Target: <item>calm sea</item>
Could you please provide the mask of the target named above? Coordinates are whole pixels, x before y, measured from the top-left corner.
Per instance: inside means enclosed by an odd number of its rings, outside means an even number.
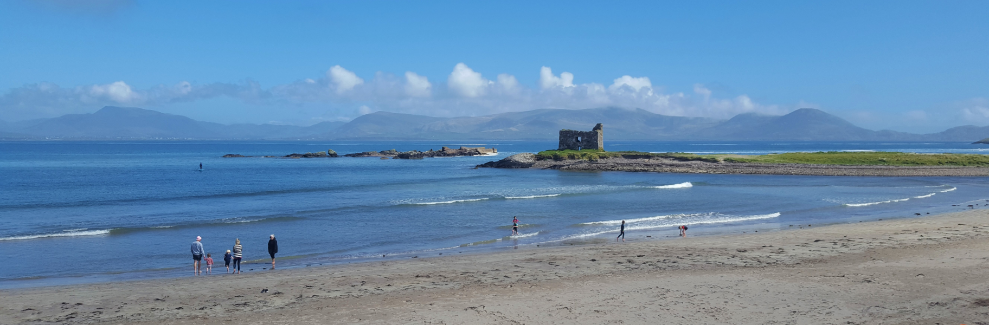
[[[690,236],[787,229],[805,226],[932,214],[958,210],[989,198],[987,178],[915,177],[893,178],[675,174],[533,170],[473,169],[478,164],[516,153],[555,148],[556,142],[0,142],[0,255],[6,260],[0,271],[0,288],[191,275],[190,243],[199,235],[222,273],[222,255],[239,238],[244,242],[246,270],[261,271],[268,261],[266,250],[268,235],[275,234],[280,244],[279,266],[289,268],[372,260],[463,254],[528,246],[613,241],[622,219],[628,221],[628,240],[651,240],[678,236],[677,225],[688,225]],[[963,143],[852,143],[760,142],[752,143],[628,142],[608,141],[607,149],[668,152],[764,154],[774,152],[864,150],[920,152],[987,153],[989,148]],[[501,154],[493,157],[432,158],[421,160],[382,160],[374,158],[301,159],[251,158],[220,158],[229,153],[258,156],[333,150],[342,153],[386,150],[423,150],[463,146],[497,147]],[[510,237],[512,216],[521,222],[520,236]]]

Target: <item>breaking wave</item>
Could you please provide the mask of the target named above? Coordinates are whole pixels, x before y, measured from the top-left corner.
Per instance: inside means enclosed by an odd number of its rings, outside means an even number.
[[[882,201],[875,202],[859,203],[846,203],[843,205],[850,207],[858,207],[876,205],[880,204],[891,203],[902,202],[910,200],[910,198],[905,198],[903,199],[898,199]]]
[[[655,186],[652,188],[661,189],[670,189],[685,188],[689,188],[693,186],[691,182],[685,182],[681,183],[668,185]]]
[[[470,202],[474,202],[479,201],[488,200],[488,198],[479,198],[475,199],[466,199],[454,200],[444,201],[430,202],[426,202],[412,203],[412,205],[429,205],[448,204],[459,203]]]
[[[62,232],[32,235],[4,237],[0,238],[0,241],[24,240],[45,238],[66,237],[93,236],[108,235],[111,230],[96,230],[76,229],[71,230],[66,230]]]
[[[520,196],[508,196],[504,198],[506,199],[532,199],[536,198],[555,197],[560,195],[562,194],[547,194],[545,195],[540,195]]]

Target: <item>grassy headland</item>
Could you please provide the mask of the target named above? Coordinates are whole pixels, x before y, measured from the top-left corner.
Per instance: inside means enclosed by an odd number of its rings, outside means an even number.
[[[595,161],[600,159],[613,158],[639,159],[660,158],[666,158],[681,161],[729,162],[767,164],[803,164],[836,165],[883,166],[950,166],[989,167],[989,155],[971,154],[926,154],[895,152],[802,152],[762,155],[734,155],[730,154],[710,155],[699,155],[687,153],[657,153],[626,151],[619,151],[611,152],[587,149],[578,151],[574,150],[549,150],[536,153],[536,160],[553,160],[557,161],[572,160],[582,160]]]

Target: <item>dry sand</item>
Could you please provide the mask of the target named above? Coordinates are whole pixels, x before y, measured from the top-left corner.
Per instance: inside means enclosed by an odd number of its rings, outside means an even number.
[[[183,324],[222,323],[330,323],[543,324],[548,323],[757,324],[989,324],[989,210],[972,210],[930,217],[810,227],[794,230],[659,240],[629,234],[630,242],[521,249],[489,254],[463,255],[260,272],[251,274],[183,278],[0,291],[0,323],[44,322],[61,323],[172,323]]]

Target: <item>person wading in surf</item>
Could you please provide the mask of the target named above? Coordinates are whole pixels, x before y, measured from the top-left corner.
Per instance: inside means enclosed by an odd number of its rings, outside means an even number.
[[[625,232],[624,233],[625,227],[625,222],[623,219],[621,225],[620,229],[620,233],[616,239],[616,243],[618,240],[618,238],[621,238],[621,241],[624,242]]]
[[[514,236],[518,235],[518,220],[516,215],[514,218],[513,216],[513,224],[512,231],[513,229],[512,235]]]
[[[272,234],[271,233],[270,238],[268,244],[268,250],[269,254],[271,257],[272,261],[272,265],[271,269],[273,270],[275,267],[275,256],[277,252],[278,254],[278,245],[274,235]]]
[[[191,246],[191,252],[193,256],[194,264],[194,272],[197,276],[201,274],[201,261],[205,251],[201,242],[201,236],[197,236],[196,241],[193,242]]]

